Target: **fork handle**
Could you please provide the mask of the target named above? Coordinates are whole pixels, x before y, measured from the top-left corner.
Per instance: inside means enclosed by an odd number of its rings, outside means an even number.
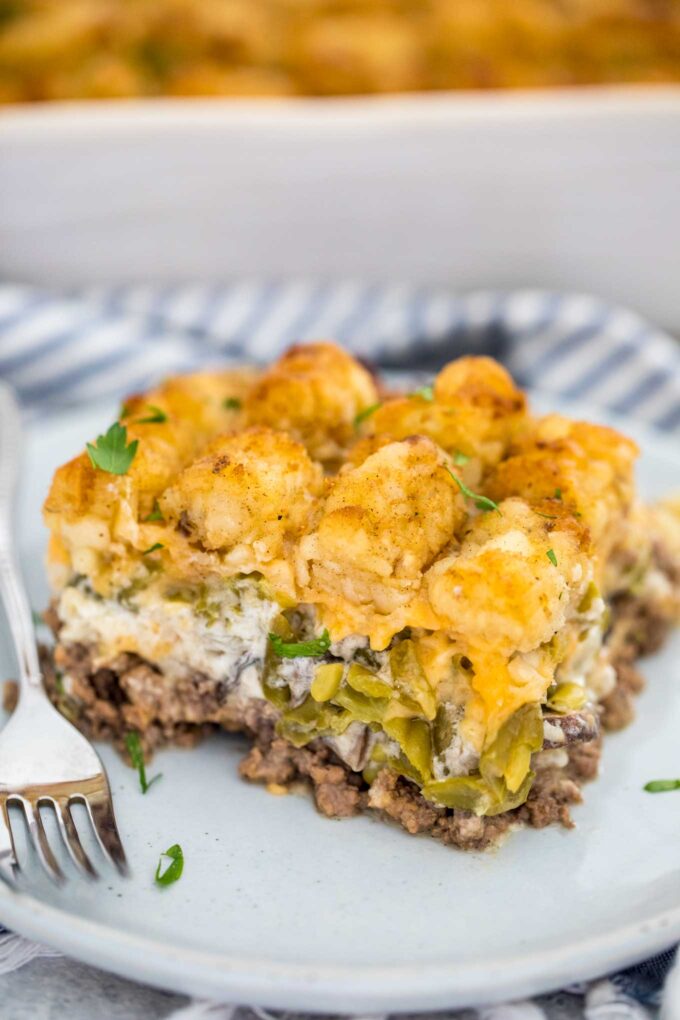
[[[0,380],[0,599],[5,609],[19,664],[21,690],[42,689],[42,682],[34,629],[30,607],[15,555],[15,539],[12,532],[12,520],[20,457],[21,433],[21,423],[19,406],[13,391],[8,385]]]

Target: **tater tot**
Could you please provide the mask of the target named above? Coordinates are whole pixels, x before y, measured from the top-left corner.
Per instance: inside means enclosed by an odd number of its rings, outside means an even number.
[[[562,625],[589,582],[587,534],[573,518],[550,518],[540,515],[521,499],[508,499],[499,504],[499,511],[482,514],[472,522],[459,550],[438,560],[427,574],[426,581],[431,604],[446,629],[473,645],[490,647],[506,652],[513,650],[528,651],[549,640]]]
[[[333,607],[348,604],[368,613],[387,614],[406,605],[419,588],[423,572],[453,537],[455,529],[465,518],[465,506],[458,490],[446,469],[444,454],[426,437],[413,437],[384,446],[351,471],[337,477],[331,489],[315,531],[302,540],[298,560],[298,573],[310,599]]]
[[[182,471],[175,482],[160,499],[160,507],[167,521],[178,526],[207,550],[229,550],[236,546],[252,546],[262,560],[281,555],[287,540],[295,536],[304,523],[321,488],[321,470],[311,461],[303,446],[283,433],[262,427],[222,436],[211,443],[202,456]]]
[[[379,399],[372,375],[350,355],[334,344],[321,342],[294,346],[264,373],[248,393],[245,403],[245,413],[249,424],[267,425],[286,431],[305,446],[314,459],[324,462],[335,462],[355,437],[354,423],[357,415],[371,406]]]

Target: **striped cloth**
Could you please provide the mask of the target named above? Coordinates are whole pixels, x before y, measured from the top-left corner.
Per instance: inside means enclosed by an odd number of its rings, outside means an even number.
[[[635,418],[663,430],[680,434],[680,345],[635,314],[588,295],[567,295],[542,291],[453,293],[449,291],[351,281],[242,280],[218,284],[100,287],[56,292],[19,285],[0,285],[0,374],[15,386],[30,411],[39,414],[61,405],[118,397],[127,392],[143,389],[165,375],[230,361],[268,361],[294,341],[332,337],[383,368],[431,372],[447,360],[465,353],[487,353],[503,361],[521,385],[574,401],[584,399],[611,412]],[[641,1020],[659,1000],[661,987],[674,955],[670,951],[646,963],[572,992],[583,996],[583,1015],[589,1020]],[[540,1000],[476,1010],[479,1020],[524,1020],[564,1015],[551,996]],[[42,951],[0,930],[0,972],[22,964]],[[176,1020],[231,1019],[238,1009],[197,1002],[176,1014]],[[239,1009],[239,1015],[266,1018],[264,1011]]]
[[[142,389],[163,374],[186,371],[220,361],[269,360],[294,341],[330,336],[385,368],[431,370],[463,352],[487,352],[505,362],[520,384],[574,400],[585,398],[615,413],[629,415],[662,429],[680,431],[680,348],[672,339],[631,312],[587,295],[565,295],[540,291],[476,292],[460,296],[447,291],[342,281],[337,283],[269,280],[210,285],[101,287],[55,293],[23,286],[0,285],[0,374],[12,382],[29,405],[48,407],[69,402],[117,396],[124,391]]]

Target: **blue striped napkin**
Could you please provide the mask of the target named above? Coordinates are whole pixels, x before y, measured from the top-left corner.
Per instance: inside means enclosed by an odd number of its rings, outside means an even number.
[[[680,345],[632,312],[585,294],[564,294],[529,290],[509,293],[480,291],[461,295],[445,290],[347,281],[241,280],[227,283],[101,287],[53,291],[21,285],[0,284],[0,374],[16,387],[30,411],[39,412],[81,401],[120,397],[125,392],[143,389],[165,375],[231,361],[268,361],[294,341],[332,337],[384,369],[435,370],[445,361],[465,353],[487,353],[503,361],[521,385],[572,400],[584,400],[620,415],[628,415],[660,429],[680,434]],[[675,952],[669,952],[591,987],[585,999],[586,1016],[640,1017],[641,1004],[658,1002],[660,989]],[[544,997],[540,1006],[525,1004],[532,1016],[553,1015]]]
[[[245,281],[216,285],[136,286],[92,288],[55,292],[22,286],[0,285],[0,374],[14,384],[27,404],[42,407],[118,395],[147,386],[161,375],[195,369],[218,361],[269,360],[294,341],[330,336],[385,368],[431,369],[464,352],[486,352],[505,362],[520,384],[568,399],[586,399],[614,413],[629,415],[662,429],[680,431],[680,345],[633,313],[587,295],[565,295],[541,291],[453,293],[401,285],[366,284],[355,282]]]

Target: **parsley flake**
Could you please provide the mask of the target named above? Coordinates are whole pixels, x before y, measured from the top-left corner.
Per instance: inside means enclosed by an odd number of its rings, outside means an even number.
[[[62,696],[65,694],[65,690],[63,680],[63,673],[58,670],[55,671],[54,680],[55,688],[58,695]]]
[[[365,408],[356,414],[353,424],[355,429],[359,427],[363,422],[373,414],[382,406],[380,401]]]
[[[138,440],[134,440],[128,445],[127,440],[127,430],[125,426],[121,426],[119,422],[115,422],[104,435],[98,436],[95,445],[87,443],[87,452],[93,467],[116,475],[122,475],[126,474],[137,452]]]
[[[408,395],[412,398],[420,398],[428,402],[432,402],[434,399],[433,387],[430,385],[426,385]]]
[[[144,519],[144,522],[164,521],[164,518],[159,506],[158,500],[154,500],[152,512]]]
[[[136,731],[129,731],[125,737],[125,744],[129,754],[132,764],[138,771],[140,785],[142,793],[145,794],[154,782],[162,777],[160,773],[147,782],[144,757],[139,735]]]
[[[287,642],[274,633],[269,633],[269,640],[276,655],[283,658],[312,657],[323,655],[330,646],[330,638],[327,628],[320,637],[301,642]]]
[[[119,420],[123,420],[128,417],[130,413],[129,409],[124,402],[121,406],[119,416]]]
[[[32,620],[35,628],[45,627],[46,625],[41,613],[40,613],[34,609],[31,610]]]
[[[554,551],[551,547],[546,553],[547,557],[554,566],[557,566],[557,558]]]
[[[471,458],[465,454],[461,451],[457,450],[453,456],[453,463],[457,466],[463,466],[469,462]]]
[[[534,509],[534,513],[544,518],[549,519],[553,519],[553,520],[557,519],[557,515],[548,514]]]
[[[228,410],[240,410],[242,407],[242,402],[239,398],[233,397],[229,397],[224,399],[222,407]]]
[[[169,885],[177,881],[181,876],[183,871],[184,861],[183,852],[179,844],[175,844],[161,854],[159,860],[155,875],[155,880],[158,885],[165,886]],[[169,859],[170,863],[163,869],[164,858]]]
[[[160,408],[155,405],[147,405],[148,409],[151,413],[148,417],[142,418],[136,420],[136,424],[144,424],[165,423],[168,419],[168,415]]]
[[[680,789],[680,779],[670,779],[668,780],[654,780],[647,783],[643,788],[647,792],[653,793],[670,791]]]
[[[141,555],[145,556],[149,555],[154,552],[160,550],[164,548],[164,544],[157,542],[151,546],[147,549],[142,552]]]
[[[479,494],[475,493],[466,486],[458,476],[447,467],[446,469],[457,485],[463,495],[467,498],[472,500],[477,508],[484,511],[495,511],[501,513],[497,504],[489,498]]]
[[[561,488],[556,488],[554,494],[554,498],[558,500],[562,500],[562,492]]]

